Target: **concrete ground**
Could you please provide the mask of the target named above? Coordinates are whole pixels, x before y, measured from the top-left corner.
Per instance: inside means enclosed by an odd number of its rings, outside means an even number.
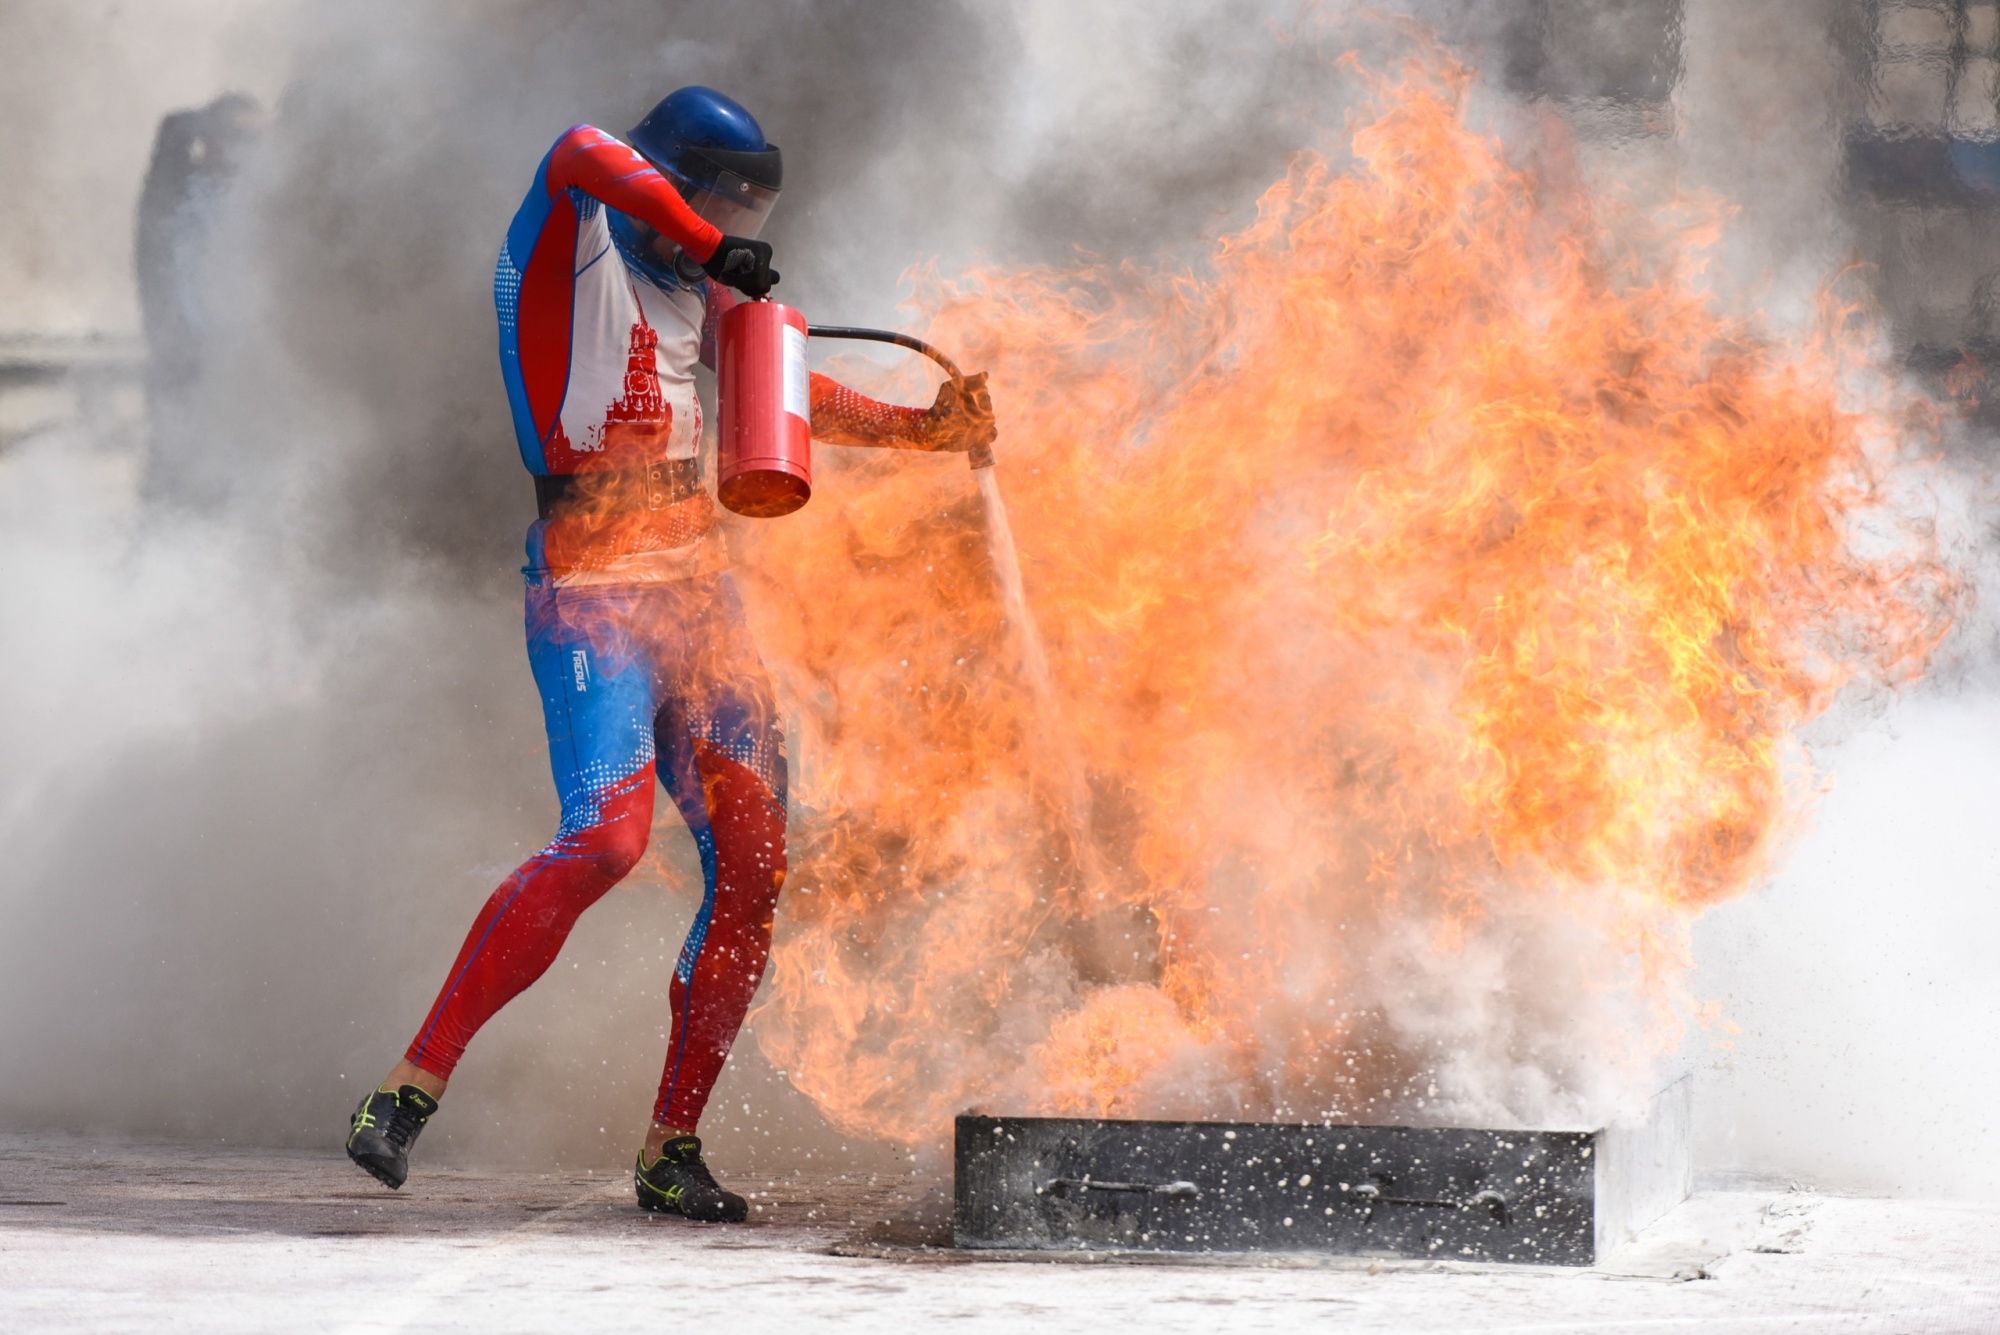
[[[922,1246],[904,1181],[802,1177],[732,1183],[754,1195],[753,1222],[736,1228],[692,1225],[638,1213],[625,1176],[421,1170],[404,1192],[391,1195],[333,1156],[0,1135],[0,1331],[491,1332],[825,1329],[1069,1329],[1475,1332],[1777,1331],[2000,1332],[2000,1205],[1849,1198],[1733,1183],[1703,1191],[1601,1267],[1584,1271],[1347,1262],[1022,1262],[978,1260]]]

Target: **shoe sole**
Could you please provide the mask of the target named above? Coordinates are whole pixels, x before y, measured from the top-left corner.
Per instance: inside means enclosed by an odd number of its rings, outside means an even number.
[[[690,1222],[728,1224],[747,1222],[748,1212],[747,1205],[742,1215],[722,1214],[707,1216],[691,1214],[671,1204],[657,1200],[650,1200],[641,1192],[637,1201],[638,1207],[644,1211],[686,1219]]]
[[[348,1152],[349,1159],[391,1190],[399,1190],[406,1178],[394,1175],[392,1166],[378,1161],[349,1147]]]

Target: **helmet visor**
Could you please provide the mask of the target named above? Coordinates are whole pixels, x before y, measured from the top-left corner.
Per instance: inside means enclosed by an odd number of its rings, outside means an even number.
[[[711,181],[696,185],[676,176],[675,183],[694,212],[725,234],[745,238],[756,238],[776,202],[778,191],[754,183],[732,172],[723,171],[717,174]]]

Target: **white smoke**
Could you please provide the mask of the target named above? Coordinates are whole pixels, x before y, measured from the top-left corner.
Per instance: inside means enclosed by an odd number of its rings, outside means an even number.
[[[1987,692],[1911,700],[1824,757],[1838,777],[1809,834],[1773,886],[1713,912],[1697,927],[1698,989],[1719,1001],[1730,1026],[1699,1040],[1698,1099],[1703,1161],[1715,1168],[1789,1177],[1836,1189],[1991,1197],[2000,1193],[2000,1167],[1978,1148],[1991,1143],[2000,1099],[2000,976],[1992,967],[1992,944],[2000,930],[2000,823],[1993,818],[2000,785],[2000,702]]]

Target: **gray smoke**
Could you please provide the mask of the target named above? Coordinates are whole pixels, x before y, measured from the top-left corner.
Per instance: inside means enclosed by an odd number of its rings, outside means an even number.
[[[5,279],[24,328],[116,324],[128,242],[106,224],[135,198],[153,117],[280,65],[271,124],[217,237],[211,360],[186,423],[205,443],[199,475],[139,503],[130,438],[46,432],[0,457],[0,547],[12,572],[0,640],[12,669],[0,716],[11,771],[0,778],[0,1122],[325,1146],[424,1011],[470,917],[495,883],[551,833],[556,814],[519,629],[519,537],[531,517],[493,356],[491,256],[542,152],[572,122],[623,129],[672,86],[709,82],[751,104],[788,157],[786,201],[771,225],[788,299],[818,318],[889,324],[907,266],[1189,254],[1202,236],[1245,222],[1256,196],[1304,142],[1338,150],[1341,118],[1360,90],[1332,61],[1349,39],[1391,51],[1399,38],[1378,23],[1277,37],[1297,5],[1227,0],[1187,13],[1133,0],[759,4],[415,0],[287,7],[184,3],[142,34],[115,4],[14,5],[0,24],[48,53],[0,89],[13,144],[79,117],[75,71],[128,64],[116,182],[94,165],[0,162],[43,188],[10,194]],[[1802,326],[1820,282],[1861,244],[1843,192],[1842,137],[1857,100],[1843,0],[1765,6],[1686,0],[1673,136],[1635,131],[1625,102],[1524,65],[1572,58],[1659,5],[1437,0],[1416,7],[1489,74],[1481,99],[1504,128],[1532,78],[1573,92],[1589,170],[1632,191],[1704,188],[1740,207],[1713,274],[1718,296]],[[689,848],[663,803],[656,874],[636,877],[584,918],[555,970],[490,1026],[462,1066],[436,1140],[453,1155],[614,1162],[632,1142],[658,1078],[670,964],[692,908]],[[1862,884],[1849,903],[1809,890],[1820,844],[1808,844],[1776,894],[1725,910],[1704,928],[1705,982],[1751,1034],[1732,1057],[1693,1040],[1708,1081],[1712,1156],[1838,1177],[1863,1152],[1841,1119],[1854,1109],[1893,1126],[1911,1104],[1778,1095],[1754,1036],[1780,1025],[1830,1035],[1764,986],[1787,969],[1796,925],[1880,910]],[[837,1142],[748,1042],[740,1046],[705,1130],[729,1162],[786,1162]],[[66,288],[45,278],[51,225],[24,198],[86,215],[110,258]],[[1963,971],[1947,1003],[1902,993],[1908,1025],[1958,1032],[1996,1011],[1992,986]],[[1944,853],[1933,877],[1937,915],[1963,914],[1979,873]],[[1858,999],[1878,982],[1820,954],[1828,996]],[[1773,1103],[1805,1108],[1800,1154],[1773,1144]],[[1928,1080],[1979,1059],[1941,1040]],[[1935,932],[1882,947],[1931,964]],[[121,46],[143,38],[182,60],[137,61]],[[1943,1104],[1967,1127],[1991,1098]],[[1881,1079],[1828,1058],[1827,1079]]]
[[[5,886],[0,1096],[11,1121],[321,1144],[356,1091],[392,1062],[478,902],[554,825],[537,709],[519,643],[518,544],[533,507],[519,470],[493,356],[491,256],[540,156],[562,127],[585,120],[623,129],[668,88],[699,80],[741,90],[795,163],[787,195],[805,203],[773,231],[801,300],[833,306],[839,292],[892,294],[928,211],[978,174],[977,123],[990,116],[1003,41],[969,13],[931,4],[830,5],[719,16],[712,6],[617,5],[375,5],[291,14],[284,39],[295,73],[212,249],[210,366],[190,412],[205,443],[198,477],[164,478],[160,505],[132,506],[129,455],[75,435],[29,441],[6,464],[11,568],[47,572],[13,600],[6,635],[13,662],[46,662],[20,679],[5,730],[17,761],[3,806],[13,858]],[[441,1140],[538,1151],[626,1143],[657,1079],[668,971],[691,905],[654,884],[626,887],[592,915],[553,976],[498,1024],[454,1092],[454,1104],[482,1107]],[[748,1044],[736,1083],[758,1084]],[[904,176],[878,176],[883,157],[905,161]],[[106,58],[79,38],[76,59]]]

